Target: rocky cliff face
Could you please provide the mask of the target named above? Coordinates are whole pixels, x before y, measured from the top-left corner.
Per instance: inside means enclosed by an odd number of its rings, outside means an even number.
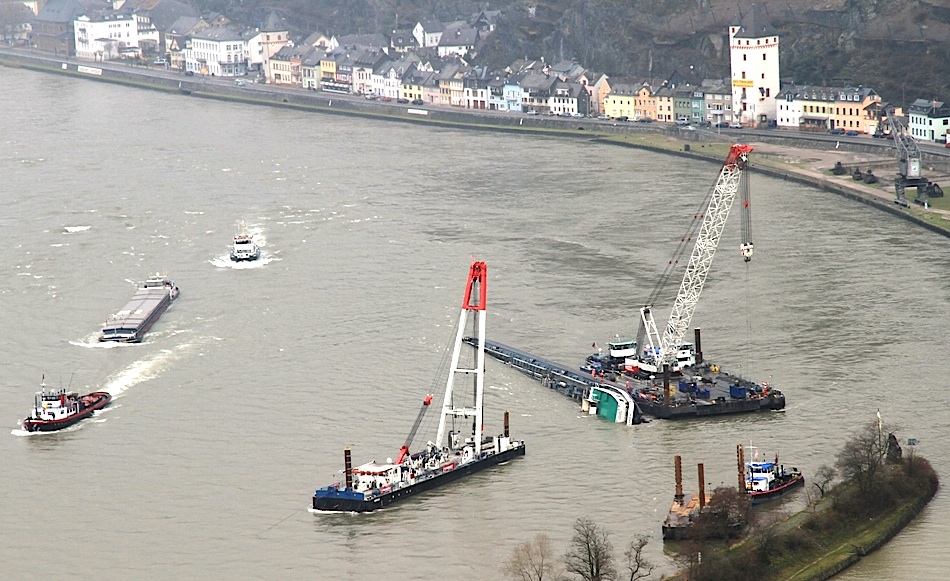
[[[498,30],[481,46],[473,62],[501,68],[516,59],[543,57],[549,62],[573,58],[588,68],[615,76],[666,76],[674,70],[697,78],[729,76],[727,26],[738,23],[755,2],[780,34],[782,77],[802,84],[871,86],[889,101],[902,105],[919,98],[950,101],[950,0],[751,0],[748,4],[738,0],[502,0],[483,2],[464,0],[269,0],[207,0],[223,11],[244,15],[249,23],[260,18],[264,10],[279,9],[300,34],[314,30],[336,33],[389,31],[397,26],[408,28],[421,18],[433,17],[445,21],[464,19],[486,8],[504,12]]]

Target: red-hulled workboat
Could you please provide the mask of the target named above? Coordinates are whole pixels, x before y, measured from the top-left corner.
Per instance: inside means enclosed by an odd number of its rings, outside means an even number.
[[[29,432],[44,431],[42,432],[54,431],[66,428],[91,415],[96,411],[105,407],[111,402],[112,395],[107,392],[99,391],[81,395],[76,392],[68,392],[64,389],[52,390],[47,391],[44,383],[41,391],[36,393],[34,407],[31,413],[22,423],[23,429]]]

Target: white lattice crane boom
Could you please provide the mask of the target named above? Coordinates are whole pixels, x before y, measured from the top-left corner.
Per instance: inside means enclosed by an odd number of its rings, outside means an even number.
[[[665,364],[673,365],[678,350],[688,329],[702,290],[731,208],[738,192],[742,173],[747,167],[748,156],[753,147],[742,144],[731,145],[729,154],[721,170],[706,211],[666,328],[661,340],[650,307],[641,308],[641,320],[659,369]],[[751,260],[752,250],[751,233],[744,227],[741,253],[746,261]],[[744,195],[743,203],[748,211],[748,198]]]

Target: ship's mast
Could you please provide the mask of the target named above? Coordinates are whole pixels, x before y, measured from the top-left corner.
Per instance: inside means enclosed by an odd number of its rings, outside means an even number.
[[[468,277],[454,344],[449,375],[447,381],[441,416],[436,441],[437,447],[442,448],[445,434],[446,421],[449,416],[474,418],[473,435],[476,458],[480,454],[483,428],[483,418],[482,403],[484,387],[485,331],[486,323],[487,267],[485,262],[473,261]],[[459,361],[469,313],[475,312],[473,336],[477,338],[477,347],[474,368],[459,368]],[[453,391],[457,375],[474,376],[474,403],[472,407],[455,407],[453,400]]]

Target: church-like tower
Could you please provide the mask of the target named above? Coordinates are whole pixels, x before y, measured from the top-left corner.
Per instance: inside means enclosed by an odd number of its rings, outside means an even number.
[[[771,25],[765,11],[754,4],[743,19],[741,25],[733,25],[729,27],[732,92],[733,120],[742,122],[746,126],[766,126],[776,121],[776,106],[775,97],[780,92],[779,38],[777,33]]]

